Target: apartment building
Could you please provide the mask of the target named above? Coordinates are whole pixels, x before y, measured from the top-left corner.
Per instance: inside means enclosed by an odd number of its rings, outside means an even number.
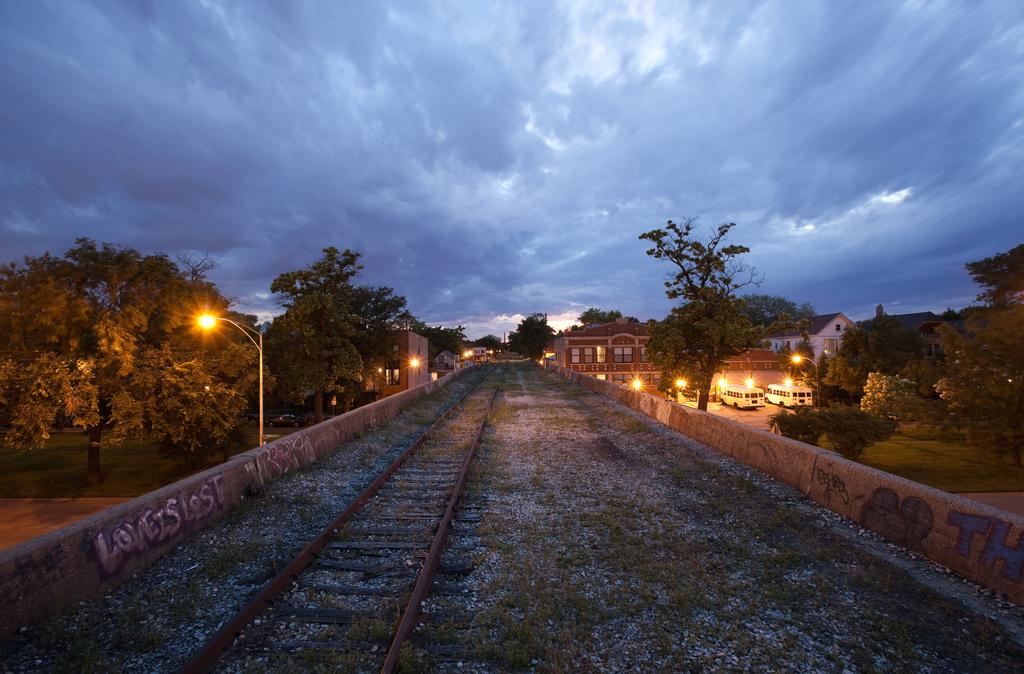
[[[649,338],[647,324],[631,322],[624,318],[619,318],[614,322],[560,334],[553,339],[553,348],[556,363],[561,366],[628,386],[635,379],[642,381],[645,388],[656,387],[660,376],[659,372],[646,358],[646,346]]]

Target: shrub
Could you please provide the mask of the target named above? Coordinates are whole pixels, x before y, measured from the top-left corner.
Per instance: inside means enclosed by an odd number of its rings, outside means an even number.
[[[890,437],[896,431],[896,424],[893,420],[885,419],[852,407],[837,406],[818,412],[825,433],[834,449],[847,458],[856,460],[866,447]]]
[[[824,431],[818,412],[808,407],[799,407],[792,413],[781,411],[770,417],[770,424],[777,427],[780,433],[787,437],[810,444],[815,445]]]
[[[806,443],[816,445],[822,434],[826,435],[835,450],[847,458],[855,460],[871,444],[887,439],[895,432],[896,425],[894,421],[882,418],[852,407],[842,406],[835,406],[824,410],[815,410],[808,408],[799,408],[792,413],[780,412],[772,416],[769,421],[777,427],[782,435]]]

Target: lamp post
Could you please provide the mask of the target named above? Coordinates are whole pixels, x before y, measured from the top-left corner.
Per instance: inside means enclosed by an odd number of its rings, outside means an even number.
[[[242,331],[258,349],[259,355],[259,443],[261,447],[265,444],[264,429],[263,371],[263,355],[262,332],[241,325],[229,319],[208,314],[201,314],[197,321],[200,327],[205,330],[210,330],[216,325],[217,321],[222,321],[230,324]],[[252,337],[253,332],[257,338]]]
[[[685,401],[685,394],[684,392],[687,386],[687,381],[682,378],[677,378],[674,383],[677,390],[676,398],[676,402],[683,402],[679,399],[682,397]]]
[[[816,378],[816,386],[814,400],[816,409],[820,409],[820,377],[817,363],[816,363],[813,358],[805,359],[802,355],[797,354],[792,356],[791,360],[794,364],[799,365],[806,360],[814,366]]]

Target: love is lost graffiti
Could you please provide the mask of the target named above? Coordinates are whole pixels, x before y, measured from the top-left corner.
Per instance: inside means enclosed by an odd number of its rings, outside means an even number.
[[[1024,577],[1024,530],[1018,532],[1016,545],[1011,545],[1009,538],[1012,525],[1000,518],[976,515],[952,510],[947,515],[947,524],[958,528],[958,539],[955,549],[958,554],[969,558],[974,536],[980,536],[984,542],[978,561],[982,565],[991,566],[1001,559],[1003,563],[1000,575],[1016,583],[1020,583]]]
[[[192,490],[182,490],[177,496],[169,498],[157,509],[147,508],[135,519],[123,522],[114,527],[108,536],[101,531],[96,534],[93,545],[101,575],[108,577],[116,573],[130,557],[142,554],[159,544],[164,543],[179,536],[196,523],[203,521],[226,506],[222,476],[216,475]]]

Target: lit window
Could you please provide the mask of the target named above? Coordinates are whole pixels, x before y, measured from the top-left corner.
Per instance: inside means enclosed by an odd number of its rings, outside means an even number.
[[[596,348],[596,363],[605,363],[607,356],[607,347],[600,346]]]
[[[385,375],[385,386],[396,386],[400,385],[400,364],[398,360],[392,360],[387,362],[384,373]]]

